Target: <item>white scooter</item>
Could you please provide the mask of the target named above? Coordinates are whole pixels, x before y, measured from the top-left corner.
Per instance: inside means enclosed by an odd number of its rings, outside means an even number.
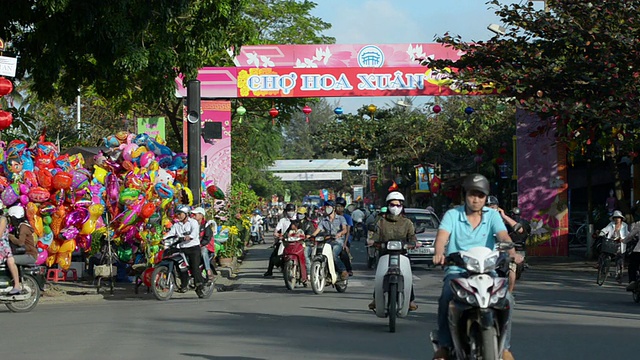
[[[374,287],[375,311],[376,316],[381,318],[385,317],[389,317],[389,328],[390,332],[395,332],[396,328],[396,321],[397,317],[406,317],[409,310],[410,298],[412,286],[412,274],[410,261],[408,257],[402,254],[404,247],[402,241],[390,241],[386,243],[387,253],[379,258],[376,271]]]
[[[508,272],[509,257],[505,252],[513,247],[513,243],[500,243],[497,251],[484,247],[477,247],[451,254],[447,258],[447,262],[465,269],[465,277],[452,280],[451,285],[454,296],[449,305],[449,324],[454,346],[453,353],[455,359],[502,359],[506,338],[507,328],[510,324],[511,306],[508,294],[508,278],[495,274],[495,270],[500,270],[504,273]],[[435,352],[439,347],[437,331],[433,331],[430,336]]]
[[[323,293],[326,284],[334,286],[339,293],[342,293],[346,291],[348,283],[348,279],[342,280],[336,272],[332,248],[330,242],[334,239],[331,237],[326,237],[317,235],[315,239],[316,244],[313,252],[310,278],[312,288],[315,294],[319,294]]]

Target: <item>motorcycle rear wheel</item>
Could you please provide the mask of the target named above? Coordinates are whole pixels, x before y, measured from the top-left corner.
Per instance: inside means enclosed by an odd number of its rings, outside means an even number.
[[[310,278],[311,276],[311,285],[312,289],[315,294],[322,294],[324,290],[325,284],[325,276],[323,267],[320,262],[313,262],[312,264]]]
[[[158,300],[163,301],[169,300],[172,296],[174,292],[176,285],[174,274],[170,273],[167,266],[162,265],[155,268],[152,274],[151,281],[151,289],[154,295]]]
[[[297,267],[293,260],[288,260],[284,267],[283,276],[286,288],[289,290],[295,290],[296,280]]]
[[[6,303],[7,308],[11,311],[17,313],[22,313],[29,312],[34,309],[37,305],[39,301],[41,295],[39,286],[35,278],[29,275],[25,275],[22,281],[23,290],[27,286],[33,295],[29,298],[24,300]]]
[[[636,290],[632,292],[634,302],[639,303],[640,303],[640,289],[636,289]]]
[[[397,286],[399,285],[395,284],[389,284],[388,301],[389,329],[391,333],[395,333],[396,329],[397,311],[398,295]]]

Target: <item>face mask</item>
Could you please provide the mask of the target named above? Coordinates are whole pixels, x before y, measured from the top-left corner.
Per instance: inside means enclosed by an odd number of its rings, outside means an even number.
[[[334,209],[332,208],[334,207],[328,206],[326,207],[325,208],[325,213],[328,215],[332,214]]]
[[[305,217],[305,215],[303,214],[297,214],[297,219],[300,220],[304,219]]]
[[[388,210],[392,215],[398,215],[400,214],[402,210],[402,206],[398,207],[389,207]]]
[[[295,212],[287,212],[288,219],[289,218],[293,218],[295,216]]]

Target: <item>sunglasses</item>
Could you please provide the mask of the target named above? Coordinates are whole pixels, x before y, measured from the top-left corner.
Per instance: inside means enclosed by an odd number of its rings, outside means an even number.
[[[404,205],[400,204],[389,204],[388,207],[401,207]]]

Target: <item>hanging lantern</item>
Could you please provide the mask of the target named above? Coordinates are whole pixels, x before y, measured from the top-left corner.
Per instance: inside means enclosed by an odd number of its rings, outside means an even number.
[[[5,110],[0,110],[0,130],[4,130],[11,126],[11,125],[13,121],[13,117],[11,112],[3,111]]]
[[[275,118],[279,115],[279,111],[274,107],[273,107],[269,110],[269,114],[272,118],[272,125],[275,125]]]
[[[505,147],[501,147],[498,151],[500,155],[505,155],[507,153],[507,149]]]
[[[308,115],[312,112],[312,108],[307,105],[306,104],[302,110],[306,117],[306,123],[309,123],[309,117]]]
[[[236,114],[239,115],[239,121],[240,125],[242,123],[243,115],[246,114],[246,108],[244,108],[241,104],[236,110]]]
[[[342,115],[343,113],[344,112],[342,107],[337,107],[334,109],[334,113],[337,115]]]
[[[376,112],[377,108],[374,104],[370,104],[367,108],[368,112],[372,114]]]
[[[10,94],[13,90],[13,84],[10,80],[3,77],[0,77],[0,97]]]
[[[475,110],[471,107],[469,106],[464,109],[466,110],[464,110],[467,115],[471,115]]]
[[[478,155],[482,155],[484,152],[484,150],[480,147],[479,146],[476,150],[476,154]]]
[[[505,161],[502,157],[498,157],[497,159],[496,157],[496,164],[499,165],[503,165]]]
[[[441,106],[439,105],[434,105],[432,109],[432,111],[436,114],[440,113],[442,110]]]

